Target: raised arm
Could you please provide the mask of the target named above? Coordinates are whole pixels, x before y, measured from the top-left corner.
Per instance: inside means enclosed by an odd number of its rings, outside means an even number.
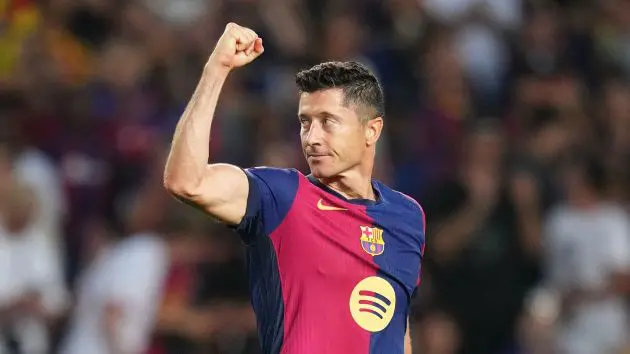
[[[204,68],[200,81],[177,126],[164,172],[164,185],[168,192],[180,200],[196,207],[210,215],[228,224],[238,224],[246,212],[249,185],[246,174],[238,167],[225,164],[208,164],[210,134],[213,118],[221,90],[229,73],[232,69],[246,65],[264,52],[261,38],[252,30],[233,23],[229,23]]]

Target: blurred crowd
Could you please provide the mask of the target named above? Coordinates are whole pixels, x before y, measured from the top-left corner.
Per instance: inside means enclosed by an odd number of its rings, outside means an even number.
[[[385,134],[380,141],[376,177],[418,200],[426,211],[428,226],[422,285],[414,301],[411,326],[415,352],[425,354],[619,354],[629,349],[628,300],[630,281],[630,2],[621,0],[18,0],[0,0],[0,353],[48,354],[126,353],[199,353],[258,354],[255,323],[249,302],[242,244],[232,232],[168,197],[161,186],[162,169],[174,127],[195,86],[207,58],[227,21],[254,28],[265,41],[266,53],[253,64],[230,75],[216,114],[210,149],[211,160],[247,166],[262,165],[307,169],[300,150],[296,109],[295,71],[321,61],[355,59],[372,67],[386,92]]]

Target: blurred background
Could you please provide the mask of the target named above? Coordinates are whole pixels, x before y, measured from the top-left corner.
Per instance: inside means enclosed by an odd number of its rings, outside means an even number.
[[[412,333],[416,354],[537,354],[602,354],[627,352],[630,339],[627,302],[630,285],[630,0],[51,0],[0,0],[0,353],[116,353],[116,345],[130,344],[134,354],[203,353],[258,354],[255,324],[248,298],[243,247],[235,234],[170,199],[161,187],[162,169],[174,127],[196,85],[204,63],[229,20],[254,29],[265,41],[266,53],[252,65],[233,73],[224,89],[212,131],[211,160],[247,166],[265,165],[306,169],[299,144],[295,71],[321,61],[354,59],[371,66],[382,82],[387,101],[385,134],[380,142],[376,177],[416,199],[424,206],[428,223],[422,285],[412,308]]]

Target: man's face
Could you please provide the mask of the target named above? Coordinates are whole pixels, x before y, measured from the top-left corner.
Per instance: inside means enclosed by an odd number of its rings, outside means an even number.
[[[340,89],[327,89],[309,93],[302,93],[299,103],[298,117],[301,125],[300,135],[303,150],[312,174],[318,178],[329,178],[340,174],[360,164],[366,156],[366,152],[374,133],[370,133],[370,129],[374,129],[372,120],[363,124],[355,108],[351,105],[344,105],[344,92]],[[376,136],[380,131],[380,125],[377,129]]]

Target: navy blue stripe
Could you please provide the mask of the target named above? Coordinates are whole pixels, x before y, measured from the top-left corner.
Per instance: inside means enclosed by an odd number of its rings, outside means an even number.
[[[360,299],[359,304],[364,305],[369,305],[377,308],[382,311],[380,312],[386,313],[387,311],[387,309],[383,306],[378,303],[378,302],[367,300],[361,300]]]
[[[388,307],[391,303],[391,301],[382,295],[378,293],[371,291],[370,292],[364,291],[360,291],[358,295],[371,296],[376,298],[384,302]]]
[[[263,354],[279,354],[283,345],[284,325],[284,306],[280,276],[276,254],[270,237],[261,240],[254,245],[247,247],[247,261],[252,305],[256,315],[259,340]]]
[[[373,314],[381,319],[384,317],[375,311],[370,309],[361,308],[360,307],[359,312],[367,312]]]
[[[284,338],[284,307],[281,282],[276,252],[270,236],[286,216],[290,209],[296,196],[299,183],[297,170],[270,168],[253,168],[244,170],[249,182],[249,192],[245,216],[239,225],[233,227],[247,245],[247,264],[252,305],[256,315],[259,338],[263,354],[280,354]]]
[[[373,183],[374,191],[376,195],[376,200],[353,198],[355,199],[349,199],[339,193],[326,185],[313,176],[308,174],[307,178],[312,184],[329,193],[340,199],[352,204],[368,206],[377,205],[382,201],[382,197],[380,191],[378,183]]]
[[[421,210],[416,204],[384,185],[379,185],[383,202],[379,205],[367,206],[366,211],[367,215],[372,219],[375,226],[383,229],[384,250],[382,254],[372,257],[378,268],[376,275],[388,281],[396,291],[395,308],[390,307],[387,311],[394,311],[392,319],[388,326],[381,331],[372,333],[370,337],[370,354],[404,354],[404,339],[410,302],[410,296],[416,286],[421,262],[421,247],[424,241],[424,224]],[[375,294],[374,298],[384,298],[379,294]]]

